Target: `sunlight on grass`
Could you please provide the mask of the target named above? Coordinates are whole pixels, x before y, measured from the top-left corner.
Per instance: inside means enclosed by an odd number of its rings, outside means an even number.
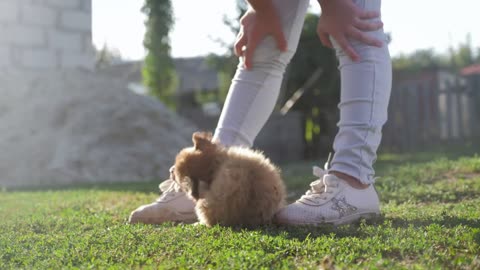
[[[289,269],[296,268],[317,269],[329,260],[339,269],[397,269],[408,268],[431,269],[480,269],[480,160],[478,156],[464,157],[456,156],[448,158],[442,155],[393,155],[383,154],[379,159],[376,170],[384,176],[376,183],[381,196],[383,217],[374,220],[346,226],[294,227],[265,226],[252,230],[216,227],[210,228],[169,223],[157,226],[145,225],[126,225],[128,213],[139,205],[151,202],[158,194],[156,182],[112,185],[99,185],[47,190],[0,192],[0,269],[128,268],[176,269],[181,268],[268,269]],[[290,191],[302,194],[314,178],[311,174],[311,166],[322,162],[311,161],[282,167]]]

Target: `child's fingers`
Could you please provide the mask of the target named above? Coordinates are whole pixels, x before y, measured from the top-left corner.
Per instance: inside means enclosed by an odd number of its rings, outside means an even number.
[[[239,57],[243,55],[243,47],[247,44],[247,40],[246,35],[245,35],[242,33],[244,32],[240,33],[236,42],[235,41],[234,50],[236,56]]]
[[[318,32],[317,34],[322,44],[326,47],[334,49],[333,48],[333,44],[331,42],[330,37],[327,33],[323,32]]]

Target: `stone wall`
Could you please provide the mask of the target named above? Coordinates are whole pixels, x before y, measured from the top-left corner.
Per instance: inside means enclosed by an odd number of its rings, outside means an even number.
[[[0,0],[0,70],[13,69],[25,69],[29,70],[42,69],[55,69],[81,67],[92,69],[94,65],[94,52],[92,44],[92,25],[91,0]]]

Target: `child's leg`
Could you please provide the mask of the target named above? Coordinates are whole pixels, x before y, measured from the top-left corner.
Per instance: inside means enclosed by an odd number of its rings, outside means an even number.
[[[339,130],[334,142],[334,148],[335,154],[331,163],[330,171],[337,171],[352,176],[365,184],[371,184],[374,180],[374,171],[372,166],[376,158],[376,152],[381,140],[381,129],[387,118],[387,110],[390,96],[391,84],[391,62],[387,44],[380,48],[369,46],[359,42],[350,41],[361,58],[360,62],[353,62],[333,41],[340,63],[341,81],[340,120],[338,124]],[[380,11],[381,0],[353,0],[362,9]],[[370,33],[379,40],[386,40],[386,36],[382,29]]]
[[[374,172],[372,167],[381,138],[381,129],[387,118],[387,109],[389,100],[391,84],[391,65],[387,44],[380,48],[369,46],[353,40],[349,40],[362,59],[358,62],[353,62],[332,39],[340,62],[341,82],[341,100],[339,105],[340,113],[339,130],[334,142],[335,155],[331,163],[330,174],[325,174],[321,169],[314,169],[314,175],[322,179],[310,184],[311,188],[308,192],[295,202],[282,209],[276,216],[276,222],[286,224],[315,224],[328,223],[337,224],[350,223],[362,217],[366,218],[379,214],[379,199],[374,187],[370,185],[364,189],[358,189],[348,184],[343,177],[336,177],[338,172],[357,179],[366,185],[374,182]],[[353,0],[360,8],[368,10],[380,10],[381,0]],[[386,40],[383,29],[369,33],[380,40]]]
[[[309,2],[308,0],[273,0],[282,21],[283,31],[289,47],[286,52],[279,51],[273,38],[269,36],[262,41],[256,49],[253,58],[253,69],[249,70],[244,69],[242,61],[239,65],[232,83],[214,135],[214,140],[226,145],[242,145],[250,147],[272,112],[277,100],[286,66],[294,55],[302,29],[304,18]]]

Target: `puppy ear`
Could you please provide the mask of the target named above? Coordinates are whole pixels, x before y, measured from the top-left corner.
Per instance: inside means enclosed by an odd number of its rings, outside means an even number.
[[[208,148],[209,148],[214,144],[211,142],[212,138],[212,133],[208,132],[197,132],[193,133],[192,139],[194,146],[195,149],[198,150],[202,151]]]

